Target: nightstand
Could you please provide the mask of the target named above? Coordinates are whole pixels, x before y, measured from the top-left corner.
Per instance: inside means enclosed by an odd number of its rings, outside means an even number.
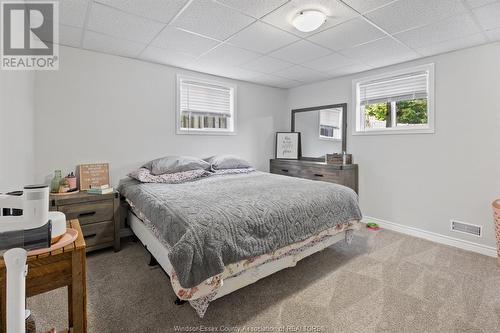
[[[102,195],[87,194],[86,192],[79,192],[79,193],[64,195],[51,195],[49,203],[51,211],[59,211],[65,214],[67,220],[78,219],[84,236],[87,252],[108,247],[113,247],[115,251],[120,251],[120,229],[119,206],[119,196],[118,192]]]

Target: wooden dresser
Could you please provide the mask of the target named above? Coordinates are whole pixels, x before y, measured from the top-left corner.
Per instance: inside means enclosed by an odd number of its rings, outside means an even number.
[[[303,160],[270,159],[270,172],[272,173],[314,180],[330,182],[346,186],[358,193],[358,165],[356,164],[339,165],[335,164],[329,164],[322,162]]]
[[[118,192],[102,195],[87,194],[86,192],[60,196],[50,195],[50,210],[63,212],[66,216],[67,220],[79,219],[81,227],[87,247],[87,252],[108,247],[113,247],[115,251],[120,251],[120,229],[119,206],[119,196]]]

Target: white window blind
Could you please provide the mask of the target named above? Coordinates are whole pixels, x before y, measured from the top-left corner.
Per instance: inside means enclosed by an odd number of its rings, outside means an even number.
[[[223,115],[227,117],[232,117],[232,93],[231,88],[186,80],[181,80],[180,85],[180,111],[183,112],[198,113],[218,115]]]
[[[339,128],[340,119],[341,113],[340,115],[340,111],[332,110],[323,110],[321,111],[320,112],[320,125],[330,126],[332,127]]]
[[[236,91],[237,87],[228,83],[179,75],[177,78],[177,134],[235,134],[236,118]]]
[[[403,75],[371,81],[359,83],[359,101],[360,105],[364,105],[394,102],[406,100],[421,99],[428,97],[428,87],[429,73],[427,70]]]

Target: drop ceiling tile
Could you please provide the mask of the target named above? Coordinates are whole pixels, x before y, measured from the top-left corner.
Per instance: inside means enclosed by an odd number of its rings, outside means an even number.
[[[486,32],[487,36],[493,41],[497,41],[500,40],[500,28],[496,28],[498,29],[488,30]]]
[[[307,82],[318,81],[326,79],[328,77],[324,74],[308,68],[296,65],[297,66],[290,67],[286,69],[273,73],[277,76],[283,77],[292,80],[303,82]]]
[[[500,26],[500,2],[495,2],[495,3],[475,9],[473,12],[481,25],[484,29],[489,30],[494,29]]]
[[[216,64],[208,63],[200,61],[195,61],[183,67],[193,71],[197,71],[203,73],[240,80],[247,81],[251,81],[261,74],[250,71],[245,70],[234,66],[230,66],[222,64]]]
[[[255,79],[256,77],[260,75],[260,73],[232,66],[221,66],[217,71],[217,75],[233,79],[247,81],[251,81]]]
[[[283,88],[289,88],[298,86],[304,83],[298,81],[287,79],[285,78],[272,75],[270,75],[264,74],[257,77],[252,81],[256,83],[257,83],[274,87]]]
[[[284,30],[303,37],[328,28],[348,20],[359,15],[356,12],[341,2],[336,0],[318,0],[313,2],[306,0],[291,0],[291,1],[269,14],[262,18],[262,20]],[[293,27],[291,23],[293,18],[301,11],[302,11],[307,9],[317,9],[323,12],[328,16],[325,23],[317,30],[313,32],[307,33],[299,31]]]
[[[496,2],[500,1],[498,0],[466,0],[469,5],[473,8],[481,7],[482,6]]]
[[[358,64],[354,65],[341,67],[331,70],[325,73],[330,77],[337,77],[358,73],[360,73],[374,68],[372,67],[362,64]]]
[[[283,48],[275,51],[269,54],[270,56],[293,63],[298,64],[312,60],[326,55],[332,52],[327,49],[320,46],[314,44],[305,40],[301,40],[301,41],[294,43]]]
[[[254,17],[259,18],[272,11],[279,7],[288,1],[288,0],[233,0],[215,0],[218,2],[227,6],[229,6],[246,14]]]
[[[178,18],[174,20],[173,25],[197,33],[221,40],[224,40],[245,27],[255,21],[255,19],[242,14],[237,11],[209,0],[198,0],[191,3],[183,13]]]
[[[301,65],[321,72],[329,71],[341,67],[349,66],[355,63],[353,60],[349,59],[342,55],[335,53],[316,59],[312,61],[304,63]]]
[[[361,13],[365,13],[369,11],[373,10],[398,0],[343,0],[343,1],[357,11]]]
[[[74,47],[79,47],[81,46],[82,34],[83,29],[69,26],[60,25],[59,28],[59,44],[62,45]]]
[[[400,0],[389,5],[376,10],[365,15],[376,24],[385,30],[390,33],[396,33],[428,24],[445,18],[451,16],[466,13],[466,9],[461,0]]]
[[[59,23],[69,26],[80,27],[80,28],[84,26],[85,17],[89,4],[89,0],[54,0],[59,3]],[[46,2],[46,0],[29,0],[35,2]]]
[[[117,8],[130,13],[167,23],[180,11],[187,2],[187,0],[139,0],[141,1],[133,0],[95,0],[93,1]]]
[[[262,53],[267,53],[299,40],[299,38],[287,32],[283,31],[265,23],[259,22],[255,22],[255,23],[246,28],[228,40],[229,43],[240,47]]]
[[[393,36],[402,41],[406,44],[415,49],[434,44],[441,43],[449,40],[453,40],[461,37],[478,33],[481,32],[469,14],[460,15],[419,28],[406,31]]]
[[[390,38],[388,37],[383,39],[378,40],[352,48],[340,51],[340,53],[349,58],[354,59],[361,63],[374,67],[381,67],[415,59],[419,57],[418,54]]]
[[[106,34],[111,36],[144,44],[148,44],[160,31],[165,26],[162,24],[120,11],[100,4],[94,3],[92,7],[90,18],[87,27],[90,30],[97,32]]]
[[[307,38],[316,43],[334,50],[341,50],[347,48],[353,47],[357,45],[381,38],[387,36],[382,31],[372,25],[362,18],[355,18],[311,36]]]
[[[189,54],[184,53],[171,50],[167,50],[162,48],[158,48],[153,46],[149,46],[142,52],[139,58],[148,61],[172,66],[183,67],[194,61],[197,58]]]
[[[94,32],[90,31],[86,31],[84,37],[83,48],[100,52],[123,56],[132,57],[136,57],[145,47],[145,45],[125,40],[113,38],[109,36]]]
[[[425,56],[428,56],[442,53],[456,50],[474,46],[482,44],[487,42],[485,37],[481,32],[476,34],[470,35],[465,37],[461,37],[443,42],[430,45],[418,49],[416,50]]]
[[[199,58],[198,61],[205,64],[210,64],[228,66],[237,66],[247,62],[260,56],[259,54],[246,50],[228,45],[229,44],[221,44],[209,52]]]
[[[155,38],[151,44],[153,46],[191,55],[192,56],[198,56],[216,46],[221,42],[207,38],[184,31],[170,26],[168,26]]]
[[[89,3],[87,0],[65,0],[63,1],[59,1],[60,5],[60,13],[59,22],[62,24],[74,26],[79,27],[83,27]]]
[[[277,59],[265,56],[261,56],[263,57],[258,58],[247,63],[241,65],[240,67],[250,70],[262,73],[271,73],[279,71],[292,66],[293,64]]]

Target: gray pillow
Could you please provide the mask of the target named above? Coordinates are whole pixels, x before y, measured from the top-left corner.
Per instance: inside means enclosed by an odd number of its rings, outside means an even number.
[[[234,156],[228,155],[217,155],[205,159],[211,166],[213,170],[230,169],[237,169],[250,168],[252,167],[250,163],[240,158]]]
[[[156,159],[145,164],[143,168],[150,170],[152,175],[158,175],[181,172],[189,171],[194,170],[206,170],[210,169],[210,163],[203,160],[195,157],[183,156],[168,156]]]

